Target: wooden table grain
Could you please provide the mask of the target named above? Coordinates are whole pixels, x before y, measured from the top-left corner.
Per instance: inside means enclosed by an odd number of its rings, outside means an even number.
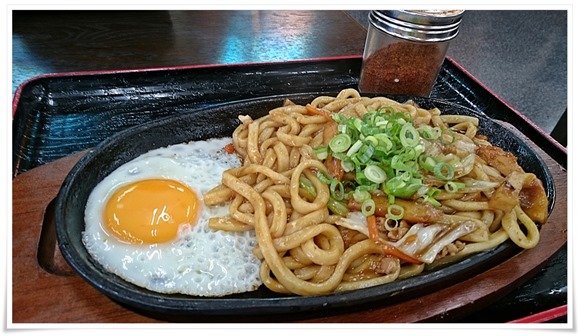
[[[327,10],[323,11],[225,11],[55,11],[15,11],[13,15],[13,33],[17,42],[25,45],[20,53],[13,56],[27,66],[47,73],[52,72],[123,69],[206,64],[225,64],[279,61],[362,54],[367,30],[355,20],[342,11]]]

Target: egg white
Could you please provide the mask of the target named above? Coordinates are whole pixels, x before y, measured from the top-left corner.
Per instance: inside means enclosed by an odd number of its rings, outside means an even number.
[[[85,211],[85,229],[82,240],[89,253],[104,269],[134,284],[159,293],[177,293],[200,296],[220,296],[255,290],[261,283],[259,275],[260,262],[251,251],[257,245],[254,231],[233,233],[213,230],[208,227],[208,218],[228,215],[228,206],[206,206],[202,201],[203,194],[220,184],[223,171],[240,165],[239,158],[235,155],[226,153],[222,148],[231,141],[231,137],[179,144],[153,150],[146,153],[119,167],[99,183],[90,194]],[[199,197],[200,211],[196,225],[182,225],[175,240],[167,243],[135,245],[122,242],[105,230],[102,215],[109,195],[122,185],[149,178],[165,178],[179,181],[192,189]]]

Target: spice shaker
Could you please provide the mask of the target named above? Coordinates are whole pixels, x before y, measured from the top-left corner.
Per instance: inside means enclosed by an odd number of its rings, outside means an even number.
[[[445,58],[450,41],[457,35],[464,11],[460,10],[374,10],[369,13],[369,26],[364,51],[359,87],[360,92],[368,93],[397,94],[429,97]]]

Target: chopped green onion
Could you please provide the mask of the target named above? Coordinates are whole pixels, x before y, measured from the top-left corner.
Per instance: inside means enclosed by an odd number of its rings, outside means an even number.
[[[382,113],[394,114],[395,112],[394,108],[391,106],[384,106],[380,108],[379,111],[384,112]]]
[[[333,152],[340,153],[347,151],[351,144],[351,140],[349,136],[346,134],[337,134],[330,140],[329,145],[330,148]]]
[[[402,206],[395,204],[390,204],[387,209],[387,218],[389,219],[398,220],[403,218],[404,214],[404,209]]]
[[[386,194],[396,196],[394,197],[408,198],[414,195],[423,185],[421,180],[417,178],[410,178],[406,180],[405,177],[407,175],[399,175],[389,180],[383,184],[383,190]]]
[[[371,146],[364,145],[363,148],[360,149],[364,151],[360,156],[359,154],[358,159],[363,163],[367,163],[371,158],[374,153],[374,148],[375,147]]]
[[[418,173],[417,168],[416,162],[413,160],[406,161],[402,160],[400,156],[399,155],[394,155],[396,156],[393,156],[390,165],[391,163],[391,167],[397,174],[397,175],[405,173],[409,174],[413,174]]]
[[[317,172],[318,178],[329,186],[331,196],[336,202],[353,199],[361,204],[366,202],[365,214],[375,207],[370,194],[379,188],[386,193],[390,205],[395,205],[395,198],[422,198],[424,202],[437,206],[442,206],[436,198],[443,189],[428,186],[423,182],[427,173],[442,181],[447,191],[458,191],[462,185],[452,181],[457,170],[458,176],[465,176],[461,162],[455,162],[449,157],[443,159],[428,154],[432,145],[445,145],[453,142],[456,135],[452,129],[435,127],[424,125],[415,128],[412,116],[407,112],[398,112],[392,107],[382,107],[375,111],[369,111],[359,118],[337,113],[331,115],[338,124],[338,134],[332,138],[326,149],[322,146],[314,149],[315,156],[321,158],[331,155],[340,161],[342,169],[355,177],[351,180],[341,182],[326,173]],[[401,212],[398,206],[390,207],[392,213],[389,221],[396,221]]]
[[[441,129],[438,127],[433,127],[426,125],[424,125],[418,129],[418,131],[423,138],[429,140],[435,140],[439,138],[441,134]]]
[[[333,151],[332,156],[333,157],[342,161],[347,161],[351,159],[344,153],[334,153]]]
[[[388,135],[381,133],[377,134],[374,135],[374,137],[380,142],[378,143],[384,146],[386,151],[390,151],[393,147],[393,143],[389,137]]]
[[[312,183],[309,179],[302,175],[299,178],[299,187],[307,192],[312,199],[315,199],[317,195],[316,189]]]
[[[342,169],[346,172],[350,172],[354,170],[355,168],[354,162],[352,160],[348,159],[347,160],[343,160],[341,161],[341,165]]]
[[[433,173],[438,179],[447,181],[452,179],[454,175],[454,170],[452,165],[446,162],[438,162],[434,167]]]
[[[373,146],[377,146],[378,144],[378,140],[375,136],[371,135],[370,135],[366,137],[365,140],[371,143],[372,143]]]
[[[330,186],[330,190],[332,197],[339,201],[343,199],[344,195],[344,188],[343,184],[337,179],[335,178],[331,181]]]
[[[441,190],[437,188],[433,187],[431,187],[426,194],[429,198],[430,197],[436,198],[441,192]]]
[[[364,174],[367,179],[375,183],[379,183],[379,184],[385,181],[387,177],[386,173],[379,167],[375,165],[367,165],[367,166],[364,170]]]
[[[399,221],[397,220],[387,218],[384,223],[384,226],[387,231],[391,231],[399,227]],[[392,223],[394,223],[393,225],[389,225]]]
[[[317,159],[323,161],[321,160],[325,160],[328,156],[328,146],[321,146],[319,147],[313,148],[313,151]]]
[[[415,161],[418,155],[417,154],[417,153],[413,147],[405,147],[399,155],[401,160],[406,162],[407,161]]]
[[[363,185],[358,185],[356,188],[361,191],[368,191],[368,192],[376,190],[379,188],[379,184],[371,183]]]
[[[401,129],[399,136],[400,138],[401,144],[405,147],[412,147],[416,146],[419,142],[420,138],[418,133],[417,131],[411,123],[405,123]]]
[[[362,189],[356,188],[352,195],[355,201],[359,203],[371,198],[371,196],[369,192],[365,190],[360,190]]]
[[[318,170],[316,175],[320,181],[326,184],[330,184],[331,183],[333,179],[327,172],[320,170]]]
[[[333,198],[334,197],[329,197],[329,201],[327,202],[327,206],[329,210],[333,213],[342,217],[347,217],[349,211],[346,205],[342,202]]]
[[[449,181],[444,185],[444,189],[448,192],[450,193],[454,193],[465,187],[465,184],[460,182],[455,182]]]
[[[441,134],[440,137],[441,143],[445,145],[453,143],[455,139],[455,135],[451,129],[447,128],[446,128],[444,129],[443,129]]]
[[[426,148],[424,144],[420,143],[413,148],[415,151],[417,157],[424,152]]]
[[[437,188],[433,187],[431,187],[426,193],[423,197],[423,201],[437,207],[438,207],[442,206],[440,202],[436,200],[436,198],[441,192],[441,190]]]
[[[439,162],[434,157],[427,155],[420,155],[418,159],[419,166],[426,170],[430,172],[434,172],[435,165]]]
[[[425,197],[424,198],[424,202],[436,207],[440,207],[441,205],[441,203],[434,198],[432,197],[427,196]]]
[[[363,127],[362,120],[358,118],[354,118],[353,122],[353,126],[360,132],[361,132]]]
[[[351,148],[347,151],[346,155],[349,157],[351,157],[362,147],[363,143],[362,141],[358,140],[350,147]]]
[[[373,215],[375,211],[375,203],[373,199],[371,198],[369,198],[362,203],[361,207],[361,211],[363,215],[367,217]]]

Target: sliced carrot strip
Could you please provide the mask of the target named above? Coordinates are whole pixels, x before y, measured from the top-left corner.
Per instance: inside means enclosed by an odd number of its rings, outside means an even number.
[[[382,245],[383,253],[394,256],[404,261],[415,264],[419,264],[423,263],[423,262],[402,252],[394,246],[380,242],[379,238],[379,234],[378,227],[375,214],[367,217],[367,222],[369,234],[369,238],[377,244]]]
[[[231,143],[227,144],[224,148],[224,149],[228,154],[232,154],[235,153],[235,148],[233,144],[234,143]]]
[[[367,222],[369,234],[369,238],[375,242],[379,242],[379,234],[375,216],[373,215],[367,217]]]
[[[398,249],[396,247],[389,244],[383,244],[383,252],[386,254],[392,255],[404,261],[415,264],[422,264],[423,262],[419,260],[404,253]]]

